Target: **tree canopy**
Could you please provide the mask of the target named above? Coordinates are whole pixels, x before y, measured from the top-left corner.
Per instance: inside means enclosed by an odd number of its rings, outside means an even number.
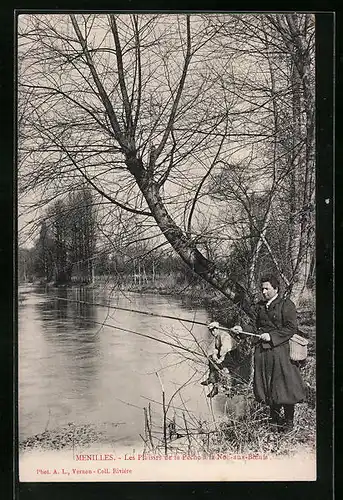
[[[244,289],[253,290],[264,260],[281,275],[289,292],[296,302],[307,283],[314,257],[314,211],[315,167],[314,134],[314,20],[311,14],[291,13],[287,14],[55,14],[23,14],[19,16],[18,69],[19,195],[26,213],[33,213],[60,196],[73,192],[75,186],[86,183],[102,213],[98,223],[108,239],[124,233],[125,224],[132,219],[159,245],[163,237],[191,269],[230,299],[239,301]],[[243,276],[222,272],[216,260],[237,251],[249,242]]]

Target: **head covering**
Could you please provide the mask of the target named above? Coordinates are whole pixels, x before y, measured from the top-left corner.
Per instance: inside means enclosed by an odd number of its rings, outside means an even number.
[[[212,322],[208,325],[208,329],[211,330],[217,328],[219,328],[219,323],[215,321],[213,322]]]

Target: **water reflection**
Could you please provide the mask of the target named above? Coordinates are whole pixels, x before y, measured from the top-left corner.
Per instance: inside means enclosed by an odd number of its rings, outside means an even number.
[[[182,389],[182,402],[178,395],[172,402],[177,408],[186,404],[190,413],[198,416],[208,414],[209,410],[205,389],[199,384],[207,368],[206,363],[198,364],[185,359],[180,364],[180,353],[173,352],[168,346],[122,330],[131,330],[166,340],[177,337],[182,340],[188,333],[189,323],[186,327],[180,322],[162,318],[139,315],[116,309],[110,309],[104,304],[139,310],[208,322],[206,310],[190,310],[183,307],[180,301],[168,297],[118,293],[109,295],[106,290],[72,287],[45,289],[36,289],[29,297],[26,308],[19,308],[20,367],[19,371],[20,430],[23,437],[42,431],[48,425],[50,429],[72,421],[78,423],[125,422],[116,431],[116,439],[127,439],[128,435],[133,443],[138,439],[139,433],[144,432],[143,407],[150,401],[157,401],[154,415],[157,423],[161,423],[160,405],[161,397],[161,387],[155,372],[159,371],[168,398],[192,376],[192,382]],[[192,332],[198,340],[205,343],[211,339],[206,327],[195,325]],[[105,305],[102,307],[91,305],[95,302]]]
[[[68,300],[82,298],[90,302],[92,301],[91,293],[72,288],[35,289],[33,305],[34,316],[24,323],[19,318],[20,352],[21,358],[26,360],[21,363],[19,373],[21,381],[21,408],[25,415],[26,409],[39,429],[39,420],[49,421],[50,426],[59,421],[66,422],[79,418],[79,410],[90,408],[97,403],[96,389],[96,380],[98,376],[100,359],[99,354],[98,337],[94,331],[94,324],[88,322],[87,319],[96,319],[97,315],[95,307],[89,304],[81,305]]]
[[[57,325],[63,326],[66,319],[71,324],[78,329],[92,329],[95,323],[91,321],[97,319],[96,307],[92,305],[94,301],[94,290],[82,287],[78,288],[74,287],[73,288],[62,287],[48,290],[48,295],[47,300],[37,303],[36,306],[40,314],[43,321],[52,322],[57,322]]]

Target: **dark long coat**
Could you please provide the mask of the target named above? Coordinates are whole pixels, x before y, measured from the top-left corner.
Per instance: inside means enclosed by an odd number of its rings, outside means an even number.
[[[276,404],[293,404],[304,401],[306,397],[306,389],[299,370],[295,363],[290,360],[289,345],[289,340],[297,331],[297,315],[294,303],[287,298],[278,297],[266,308],[265,302],[259,302],[255,307],[255,323],[258,333],[270,333],[271,342],[258,341],[254,355],[254,392],[256,399],[269,405]]]

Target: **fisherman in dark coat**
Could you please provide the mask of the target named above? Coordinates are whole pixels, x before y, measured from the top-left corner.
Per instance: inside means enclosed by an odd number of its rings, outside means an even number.
[[[290,299],[281,297],[279,293],[279,283],[276,277],[271,275],[261,278],[261,288],[264,299],[255,306],[254,311],[255,332],[261,335],[256,344],[254,356],[254,394],[257,401],[262,402],[270,406],[270,415],[272,424],[287,431],[293,429],[293,424],[295,404],[304,401],[306,397],[306,389],[299,370],[295,363],[290,360],[289,340],[297,331],[297,317],[295,305]],[[236,326],[232,329],[238,333],[242,330],[241,326]],[[284,410],[284,421],[281,416],[282,406]]]

